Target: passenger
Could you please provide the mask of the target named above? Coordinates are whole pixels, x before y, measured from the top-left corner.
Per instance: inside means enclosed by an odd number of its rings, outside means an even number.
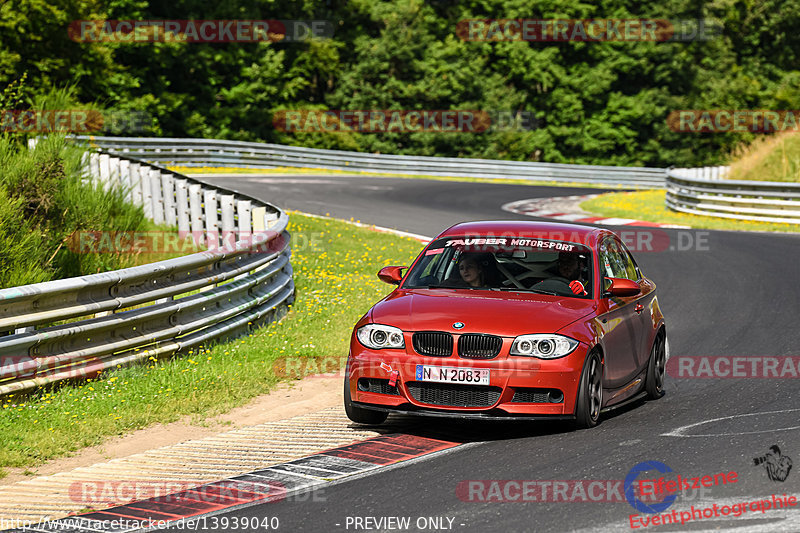
[[[474,254],[464,254],[459,258],[458,265],[458,271],[461,277],[462,281],[471,287],[481,287],[485,285],[485,274],[481,264],[483,262]]]

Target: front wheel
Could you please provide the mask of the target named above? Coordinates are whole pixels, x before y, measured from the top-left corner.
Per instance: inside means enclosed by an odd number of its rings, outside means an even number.
[[[595,427],[599,422],[602,405],[602,376],[603,372],[602,363],[599,354],[595,351],[588,356],[583,368],[576,401],[576,414],[575,425],[577,429],[583,429]]]
[[[659,332],[655,340],[652,348],[648,366],[645,389],[648,400],[654,400],[660,398],[664,395],[664,385],[666,358],[666,333]]]
[[[349,381],[346,377],[344,383],[344,405],[346,414],[351,421],[361,424],[377,425],[385,421],[389,414],[385,412],[361,408],[352,404]]]

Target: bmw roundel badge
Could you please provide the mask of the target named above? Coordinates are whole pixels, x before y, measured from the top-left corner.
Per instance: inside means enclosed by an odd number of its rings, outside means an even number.
[[[462,322],[456,322],[454,323],[453,323],[452,327],[456,329],[461,329],[466,325]]]

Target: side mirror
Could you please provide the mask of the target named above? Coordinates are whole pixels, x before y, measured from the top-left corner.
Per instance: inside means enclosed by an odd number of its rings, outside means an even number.
[[[617,278],[607,277],[604,279],[605,285],[605,289],[604,296],[613,296],[622,297],[635,296],[641,292],[641,288],[638,282],[622,278]]]
[[[378,278],[382,281],[390,284],[399,285],[403,277],[402,270],[406,269],[409,267],[401,266],[388,266],[382,268],[378,273]]]

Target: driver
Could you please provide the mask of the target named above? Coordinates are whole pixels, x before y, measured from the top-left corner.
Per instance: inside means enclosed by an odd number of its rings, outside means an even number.
[[[574,280],[578,278],[580,274],[580,255],[573,252],[559,252],[558,263],[557,269],[560,276],[568,280]]]
[[[560,252],[554,275],[547,279],[554,280],[563,282],[569,285],[570,290],[577,295],[588,295],[585,289],[586,281],[581,281],[582,271],[582,266],[586,259],[580,253],[572,252]],[[546,280],[539,283],[545,283]]]
[[[561,276],[567,280],[570,288],[575,295],[587,295],[585,288],[584,282],[580,281],[581,273],[581,265],[582,259],[579,253],[572,252],[560,252],[558,260],[558,271]]]

